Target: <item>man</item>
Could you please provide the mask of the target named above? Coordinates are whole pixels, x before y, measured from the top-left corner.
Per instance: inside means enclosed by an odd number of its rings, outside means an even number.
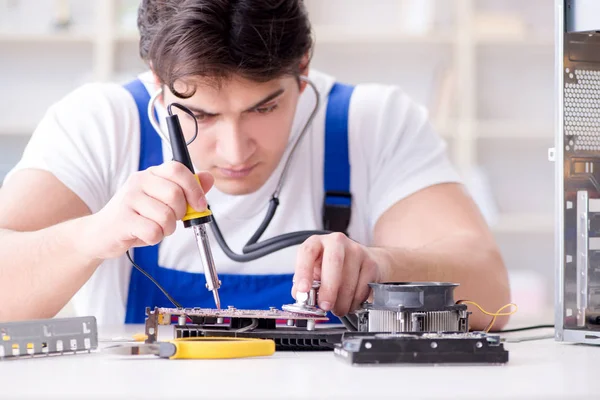
[[[312,44],[310,26],[302,1],[144,0],[139,11],[140,51],[150,70],[128,85],[89,84],[75,91],[51,107],[36,130],[19,164],[8,176],[0,193],[0,320],[52,317],[71,299],[77,314],[95,315],[101,323],[142,322],[145,306],[169,306],[166,297],[145,277],[133,269],[126,252],[184,306],[211,307],[212,296],[204,287],[204,278],[193,234],[180,223],[188,204],[200,212],[209,205],[229,247],[238,253],[260,224],[288,160],[290,164],[278,195],[280,207],[260,240],[291,232],[323,229],[323,201],[328,184],[339,185],[347,174],[351,196],[351,219],[345,231],[311,236],[299,246],[291,246],[247,262],[232,261],[211,237],[214,259],[222,281],[222,303],[240,308],[262,308],[291,303],[297,291],[307,292],[313,279],[320,279],[319,306],[342,317],[370,296],[369,282],[418,281],[446,281],[459,283],[457,298],[473,300],[493,311],[510,301],[506,270],[490,232],[447,159],[444,142],[432,131],[424,110],[412,102],[399,88],[370,84],[347,88],[328,75],[308,69]],[[154,109],[163,130],[167,104],[179,103],[193,111],[196,121],[181,114],[182,127],[189,140],[198,124],[198,136],[188,147],[199,178],[171,159],[170,147],[162,142],[146,111],[150,97],[158,97]],[[472,328],[481,329],[490,318],[473,309]],[[342,149],[348,155],[332,163],[329,153]],[[334,193],[331,197],[347,206],[349,197]],[[330,140],[331,130],[345,134]]]

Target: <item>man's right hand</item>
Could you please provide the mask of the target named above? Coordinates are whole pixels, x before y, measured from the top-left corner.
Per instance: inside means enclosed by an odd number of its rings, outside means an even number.
[[[158,244],[164,237],[174,234],[177,222],[185,216],[188,204],[197,211],[204,211],[208,206],[204,195],[213,185],[214,179],[210,173],[202,172],[198,174],[200,185],[193,174],[182,163],[171,161],[131,175],[127,181],[101,211],[88,217],[85,225],[86,247],[79,250],[94,259],[106,259],[120,256],[131,248]]]

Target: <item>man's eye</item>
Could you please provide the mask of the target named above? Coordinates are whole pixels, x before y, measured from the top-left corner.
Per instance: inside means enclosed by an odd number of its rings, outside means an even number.
[[[211,116],[212,115],[206,114],[195,114],[194,116],[198,122],[200,122],[208,120]]]
[[[273,104],[273,105],[262,107],[256,108],[255,111],[260,114],[264,114],[269,113],[275,110],[278,106],[278,104]]]

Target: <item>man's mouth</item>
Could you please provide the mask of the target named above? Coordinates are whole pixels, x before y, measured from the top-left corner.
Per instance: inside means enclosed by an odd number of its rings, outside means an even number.
[[[249,166],[231,167],[227,168],[223,167],[216,167],[222,175],[228,178],[237,179],[244,178],[248,176],[253,171],[257,164],[253,164],[255,165]]]

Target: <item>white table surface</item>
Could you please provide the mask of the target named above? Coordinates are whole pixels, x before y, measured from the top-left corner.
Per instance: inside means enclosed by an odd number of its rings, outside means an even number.
[[[0,362],[0,399],[32,398],[59,399],[187,399],[191,398],[208,399],[355,399],[512,399],[541,398],[545,399],[600,398],[600,347],[559,343],[549,339],[540,341],[504,344],[510,352],[508,364],[499,366],[351,366],[334,356],[332,352],[276,352],[273,356],[253,359],[219,360],[169,360],[151,356],[124,357],[99,352],[39,358],[26,358]],[[100,328],[101,347],[112,344],[104,341],[144,331],[142,326],[124,326],[113,328]],[[163,326],[159,332],[159,340],[172,337],[172,326]],[[548,333],[552,330],[544,330],[533,334]]]

